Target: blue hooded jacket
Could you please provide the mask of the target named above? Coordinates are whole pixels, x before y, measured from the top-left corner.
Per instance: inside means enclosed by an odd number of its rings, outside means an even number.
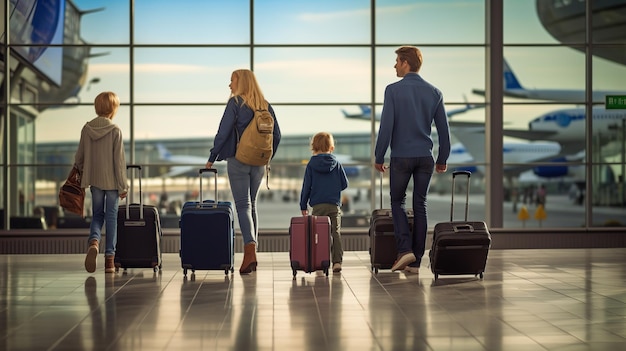
[[[347,188],[348,184],[348,180],[344,169],[333,154],[324,153],[315,155],[311,157],[306,167],[301,194],[300,205],[300,210],[307,210],[307,202],[311,207],[323,203],[341,205],[341,191]]]

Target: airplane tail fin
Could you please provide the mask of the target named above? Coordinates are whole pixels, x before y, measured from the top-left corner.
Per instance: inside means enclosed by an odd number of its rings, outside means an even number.
[[[506,59],[503,59],[503,70],[504,88],[505,90],[510,89],[523,89],[523,88],[516,76],[510,67]]]
[[[370,116],[372,111],[371,112],[371,107],[366,105],[359,105],[359,107],[361,110],[364,116]]]
[[[156,145],[156,146],[159,153],[159,158],[163,160],[169,160],[171,156],[171,155],[170,151],[162,144],[160,143]]]

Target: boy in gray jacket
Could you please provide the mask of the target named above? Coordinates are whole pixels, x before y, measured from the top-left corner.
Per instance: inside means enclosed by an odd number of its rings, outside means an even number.
[[[88,242],[89,246],[85,260],[85,269],[91,273],[95,271],[101,236],[102,227],[106,224],[105,273],[115,273],[114,259],[117,236],[117,220],[119,200],[126,197],[128,187],[127,183],[125,153],[121,129],[112,121],[120,104],[119,99],[114,92],[102,92],[95,99],[94,104],[97,117],[93,119],[82,128],[79,146],[75,156],[75,164],[81,174],[81,187],[85,188],[90,187],[92,198],[92,211],[93,215]]]

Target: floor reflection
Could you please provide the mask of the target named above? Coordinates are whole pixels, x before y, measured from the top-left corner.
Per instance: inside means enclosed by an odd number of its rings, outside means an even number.
[[[259,253],[260,270],[250,275],[226,274],[221,271],[199,271],[184,279],[178,255],[165,254],[162,272],[130,268],[126,274],[84,273],[81,255],[3,255],[0,260],[0,350],[401,350],[617,350],[626,348],[626,249],[571,249],[566,250],[491,250],[483,281],[473,276],[442,276],[435,282],[424,261],[419,275],[382,269],[375,275],[371,270],[368,252],[345,252],[342,272],[325,275],[301,273],[293,280],[288,253]],[[243,256],[237,253],[236,262]]]

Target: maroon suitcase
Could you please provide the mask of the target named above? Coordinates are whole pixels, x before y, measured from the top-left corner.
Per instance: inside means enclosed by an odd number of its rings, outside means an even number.
[[[290,238],[290,260],[294,278],[297,274],[298,269],[308,273],[319,270],[322,270],[327,277],[329,273],[331,244],[330,223],[330,218],[327,216],[316,216],[309,215],[305,216],[299,216],[291,218],[289,230]]]

